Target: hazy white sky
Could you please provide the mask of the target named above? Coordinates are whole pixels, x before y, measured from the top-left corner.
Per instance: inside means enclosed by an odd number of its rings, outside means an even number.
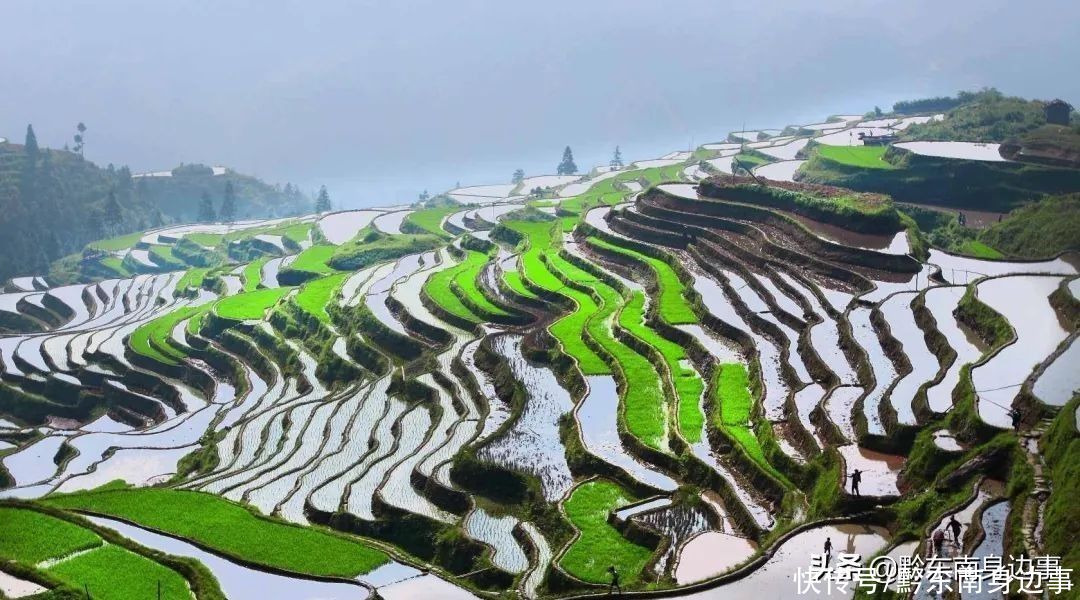
[[[724,137],[729,130],[810,122],[831,113],[860,112],[901,99],[994,85],[1006,93],[1042,98],[1061,97],[1080,106],[1080,2],[967,0],[759,2],[601,0],[485,1],[215,1],[195,2],[1,0],[0,9],[4,50],[0,55],[0,135],[19,142],[29,121],[44,145],[63,146],[81,119],[89,126],[86,156],[100,163],[129,164],[134,171],[165,169],[182,162],[221,163],[275,182],[294,181],[309,189],[325,182],[339,205],[368,205],[413,199],[419,190],[442,191],[456,184],[506,182],[516,167],[535,174],[554,171],[564,145],[571,145],[583,170],[607,161],[613,146],[620,143],[627,159],[645,158]]]

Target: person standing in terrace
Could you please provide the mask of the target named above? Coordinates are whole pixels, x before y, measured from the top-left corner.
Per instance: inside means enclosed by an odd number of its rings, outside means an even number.
[[[861,496],[859,487],[861,482],[862,476],[862,471],[856,468],[851,475],[851,481],[852,493],[856,496]]]
[[[617,590],[617,593],[620,597],[622,593],[621,587],[619,581],[619,574],[615,566],[613,565],[608,568],[608,571],[611,576],[611,581],[609,585],[608,594],[610,596],[613,590]]]

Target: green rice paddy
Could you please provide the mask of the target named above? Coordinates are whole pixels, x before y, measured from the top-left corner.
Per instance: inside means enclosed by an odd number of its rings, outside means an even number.
[[[248,264],[242,271],[243,291],[248,292],[258,289],[261,282],[261,272],[262,268],[271,257],[261,257]]]
[[[295,300],[300,307],[307,312],[317,317],[323,322],[329,324],[331,320],[326,307],[351,273],[340,273],[311,281],[305,284],[298,293]]]
[[[690,303],[685,296],[686,287],[671,266],[663,260],[643,254],[635,250],[614,244],[598,238],[588,238],[588,243],[597,247],[624,255],[649,266],[653,272],[659,287],[658,309],[660,317],[669,324],[696,324],[699,320]]]
[[[242,293],[222,299],[216,303],[214,309],[215,313],[222,317],[237,320],[263,319],[266,310],[275,304],[283,297],[290,292],[292,288],[266,288]]]
[[[176,365],[186,356],[184,352],[172,345],[170,340],[173,329],[182,321],[208,310],[209,304],[196,307],[182,307],[146,323],[140,326],[132,332],[128,340],[128,344],[135,352],[168,365]]]
[[[571,574],[586,581],[605,584],[611,580],[607,570],[611,566],[615,566],[619,572],[622,585],[631,586],[639,582],[642,571],[652,554],[649,549],[631,542],[607,521],[609,513],[632,502],[636,499],[615,483],[603,479],[585,482],[577,487],[563,505],[568,518],[579,531],[580,535],[561,558],[559,564]]]
[[[887,146],[847,146],[817,145],[817,151],[820,156],[841,164],[862,168],[893,170],[897,168],[883,159]]]
[[[366,545],[357,539],[316,528],[292,525],[258,516],[239,505],[220,497],[205,493],[155,488],[135,488],[84,492],[48,498],[45,503],[62,508],[77,509],[123,518],[160,531],[194,541],[210,549],[260,565],[319,576],[356,577],[386,563],[388,558],[383,552]]]
[[[329,274],[335,272],[334,267],[329,266],[328,262],[338,247],[330,245],[315,245],[300,253],[288,268],[294,270],[306,271],[321,274]]]

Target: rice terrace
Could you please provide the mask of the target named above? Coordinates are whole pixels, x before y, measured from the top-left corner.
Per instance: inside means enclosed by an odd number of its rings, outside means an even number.
[[[989,89],[798,124],[781,123],[626,163],[617,149],[611,162],[579,173],[568,147],[555,175],[516,173],[512,182],[472,182],[404,204],[334,211],[325,188],[315,201],[224,168],[195,165],[143,174],[95,166],[77,152],[39,148],[31,128],[24,143],[0,142],[0,180],[44,182],[11,186],[0,193],[48,199],[46,178],[76,177],[103,202],[102,235],[33,268],[5,261],[0,314],[0,598],[582,598],[586,597],[795,598],[798,572],[821,550],[877,557],[1001,556],[1059,557],[1063,568],[1079,569],[1080,385],[1080,126],[1075,110],[1054,125],[1053,102],[1021,99]],[[974,597],[880,587],[831,593],[857,598]],[[153,224],[109,207],[160,199]],[[0,247],[13,258],[22,248],[6,233]],[[274,208],[250,204],[274,193]],[[1014,580],[1008,595],[1028,598]]]

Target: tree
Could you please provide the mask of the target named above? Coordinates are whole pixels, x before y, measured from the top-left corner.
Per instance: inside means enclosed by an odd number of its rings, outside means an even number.
[[[81,156],[83,155],[85,132],[87,128],[83,122],[79,122],[76,128],[77,132],[74,136],[74,145],[73,150]]]
[[[225,186],[223,200],[219,211],[219,215],[222,221],[229,223],[234,222],[236,215],[236,204],[235,191],[232,182],[228,181]]]
[[[115,190],[110,188],[104,208],[104,222],[110,229],[110,233],[114,231],[118,230],[123,221],[122,209],[116,197]]]
[[[427,189],[424,189],[418,196],[419,201],[422,202],[426,202],[430,197],[430,195]]]
[[[514,171],[512,179],[512,183],[516,184],[520,184],[524,180],[525,176],[524,170],[520,168]]]
[[[874,109],[874,115],[878,117],[882,116],[883,115],[883,111],[882,110],[879,106],[875,106]]]
[[[39,152],[39,148],[34,130],[31,123],[27,127],[24,145],[27,158],[36,162]]]
[[[216,216],[212,200],[208,192],[203,191],[201,197],[198,212],[198,221],[208,223],[214,222],[216,220]]]
[[[325,185],[320,187],[315,204],[315,211],[318,213],[323,213],[331,210],[331,201]]]
[[[564,150],[562,161],[557,168],[557,174],[562,175],[572,175],[577,173],[577,167],[574,161],[572,151],[570,147],[566,146]]]
[[[609,164],[612,169],[621,169],[624,165],[620,148],[621,147],[617,146],[614,151],[613,157]]]

